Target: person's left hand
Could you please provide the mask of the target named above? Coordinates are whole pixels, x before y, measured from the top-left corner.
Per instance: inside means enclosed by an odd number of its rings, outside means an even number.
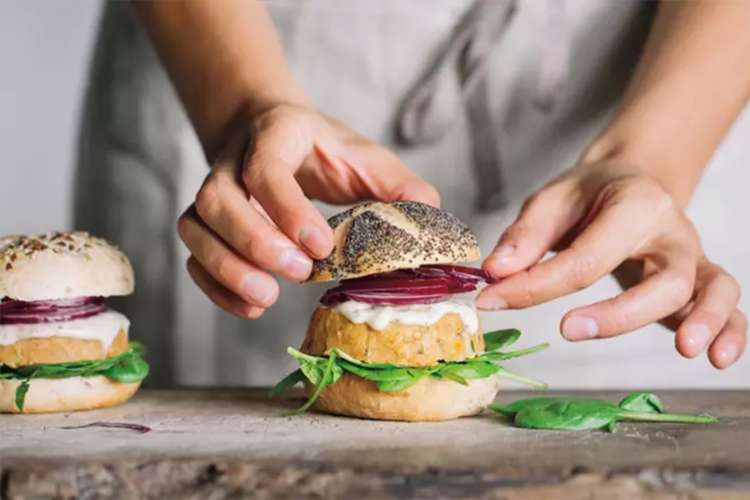
[[[483,268],[500,281],[484,289],[477,299],[477,306],[482,309],[525,308],[586,288],[608,273],[614,272],[626,290],[616,297],[568,311],[561,323],[562,336],[571,341],[611,337],[635,330],[650,323],[660,321],[677,332],[675,340],[677,350],[684,356],[693,358],[708,347],[708,358],[716,368],[727,368],[741,356],[746,344],[747,319],[736,307],[741,293],[736,280],[720,267],[707,260],[693,225],[662,186],[640,169],[611,162],[577,165],[528,199],[517,219],[502,235],[497,246],[483,263]],[[550,249],[559,252],[552,258],[541,260]],[[634,268],[638,272],[635,281],[626,272]]]

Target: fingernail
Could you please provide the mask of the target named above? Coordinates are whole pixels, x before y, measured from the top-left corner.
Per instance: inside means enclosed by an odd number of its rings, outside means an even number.
[[[589,317],[583,316],[572,316],[563,322],[562,333],[565,338],[573,341],[589,339],[596,337],[599,331],[598,326],[595,320]]]
[[[719,351],[718,356],[720,363],[719,363],[721,367],[726,368],[733,364],[736,360],[738,356],[738,351],[737,346],[733,344],[730,344],[724,347]]]
[[[272,304],[274,296],[274,290],[263,280],[252,274],[246,274],[241,283],[241,292],[244,297],[257,305],[268,306]]]
[[[308,277],[312,269],[312,263],[311,259],[295,248],[291,247],[283,249],[279,255],[279,262],[282,269],[292,277],[301,281]]]
[[[506,301],[501,297],[493,295],[480,295],[476,300],[476,305],[479,309],[492,310],[497,310],[506,309],[508,306]]]
[[[686,327],[686,342],[694,355],[698,355],[700,353],[706,348],[711,334],[710,329],[704,324],[692,324]]]
[[[299,240],[305,248],[314,254],[319,255],[324,254],[327,250],[328,243],[319,229],[313,226],[304,226],[299,233]]]

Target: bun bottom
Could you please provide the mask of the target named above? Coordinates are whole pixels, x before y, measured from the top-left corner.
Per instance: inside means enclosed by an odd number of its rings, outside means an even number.
[[[371,419],[415,422],[420,421],[440,421],[478,414],[493,401],[500,386],[500,379],[495,376],[484,379],[469,380],[469,385],[463,385],[455,382],[426,378],[405,390],[394,392],[383,392],[378,390],[375,383],[346,372],[335,384],[326,387],[315,404],[315,408],[321,411],[334,414]],[[315,389],[311,384],[305,384],[309,394]]]
[[[94,409],[108,407],[120,404],[130,399],[139,388],[140,382],[126,384],[113,381],[102,375],[92,377],[73,377],[57,379],[32,379],[25,397],[23,413],[36,413],[63,412]],[[0,413],[20,413],[15,403],[16,390],[22,382],[18,380],[0,380]]]

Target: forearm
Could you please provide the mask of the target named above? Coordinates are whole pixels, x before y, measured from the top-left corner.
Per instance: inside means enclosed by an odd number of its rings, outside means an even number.
[[[134,8],[145,26],[184,104],[209,159],[213,158],[222,144],[222,137],[234,122],[276,103],[307,104],[304,94],[296,84],[285,62],[283,53],[270,18],[262,2],[243,0],[192,0],[171,2],[133,2]]]
[[[750,93],[750,1],[693,0],[681,2],[662,2],[642,57],[615,116],[603,132],[584,153],[582,162],[595,162],[606,159],[618,159],[638,165],[656,178],[681,206],[686,206],[705,166],[724,135],[747,102]]]

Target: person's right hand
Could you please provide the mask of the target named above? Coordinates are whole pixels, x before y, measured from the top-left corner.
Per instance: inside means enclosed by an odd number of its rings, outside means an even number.
[[[179,217],[178,228],[180,236],[192,254],[187,263],[188,271],[195,282],[218,306],[242,318],[255,319],[277,300],[279,287],[271,272],[292,281],[303,281],[310,275],[313,259],[325,258],[333,250],[333,233],[326,221],[309,200],[315,198],[329,203],[342,204],[371,199],[386,201],[413,200],[439,206],[439,196],[435,189],[411,171],[391,152],[359,135],[339,122],[310,109],[288,105],[279,105],[260,114],[242,131],[229,139],[223,153],[214,164],[191,206]]]

